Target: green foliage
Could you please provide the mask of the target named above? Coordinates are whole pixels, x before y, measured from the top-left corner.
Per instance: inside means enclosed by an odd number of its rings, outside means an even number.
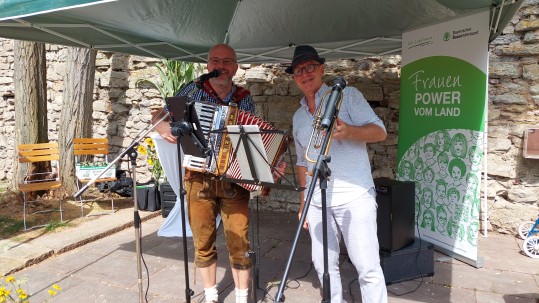
[[[16,233],[22,229],[23,229],[23,221],[21,220],[17,220],[4,216],[0,216],[0,232],[3,236],[4,237],[10,237],[8,236]]]
[[[163,98],[175,95],[180,89],[182,85],[196,78],[204,69],[203,65],[196,63],[171,60],[162,60],[162,62],[156,65],[160,78],[160,84],[150,80],[146,80],[153,84],[160,92]]]
[[[69,226],[69,223],[67,222],[50,222],[52,223],[48,223],[45,227],[45,229],[47,232],[51,232],[61,227],[65,227]]]

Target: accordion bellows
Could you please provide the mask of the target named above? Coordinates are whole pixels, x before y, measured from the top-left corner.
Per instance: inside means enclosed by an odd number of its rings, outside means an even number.
[[[209,173],[218,176],[224,176],[230,179],[244,180],[240,168],[238,161],[234,156],[234,147],[226,131],[228,125],[258,125],[262,139],[263,146],[267,156],[267,165],[273,168],[282,160],[282,157],[287,148],[287,137],[284,132],[280,132],[267,122],[248,112],[240,110],[235,106],[224,106],[216,104],[204,102],[196,102],[195,107],[198,118],[204,137],[211,149],[210,153],[206,158],[189,155],[184,155],[183,166],[189,170]],[[250,191],[256,191],[261,189],[261,185],[237,182],[243,187]]]

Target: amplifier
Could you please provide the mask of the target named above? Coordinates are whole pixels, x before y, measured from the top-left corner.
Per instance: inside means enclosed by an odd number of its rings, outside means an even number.
[[[392,252],[380,250],[380,262],[384,274],[386,285],[397,283],[423,277],[429,277],[434,275],[434,245],[426,241],[416,238],[413,244]]]
[[[377,232],[380,249],[391,252],[412,244],[414,240],[415,194],[415,186],[414,182],[408,181],[398,181],[387,178],[374,178],[376,193],[376,200],[378,205],[377,216]]]

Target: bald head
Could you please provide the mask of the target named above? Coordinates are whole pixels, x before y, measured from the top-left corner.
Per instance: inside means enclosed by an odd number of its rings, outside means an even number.
[[[208,55],[208,60],[213,57],[215,57],[215,54],[218,53],[222,54],[226,54],[226,57],[231,58],[235,61],[237,61],[237,57],[235,52],[233,48],[226,44],[216,44],[209,50]]]

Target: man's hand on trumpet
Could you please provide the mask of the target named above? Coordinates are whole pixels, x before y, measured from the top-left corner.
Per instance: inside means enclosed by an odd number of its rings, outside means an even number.
[[[332,137],[333,139],[342,140],[347,138],[349,127],[349,125],[344,122],[339,118],[337,116],[335,123]]]
[[[363,141],[367,143],[377,142],[385,140],[387,135],[384,129],[382,129],[374,124],[367,124],[362,126],[358,126],[350,125],[337,118],[334,127],[333,132],[332,139],[345,140],[352,140]]]

